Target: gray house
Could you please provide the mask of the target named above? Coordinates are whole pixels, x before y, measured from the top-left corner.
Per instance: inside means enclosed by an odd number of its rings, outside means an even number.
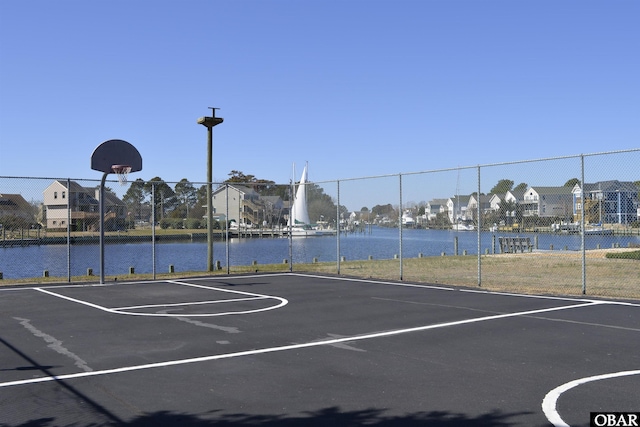
[[[557,217],[567,219],[572,219],[573,215],[573,193],[571,187],[528,187],[524,194],[522,203],[523,209],[524,216]]]

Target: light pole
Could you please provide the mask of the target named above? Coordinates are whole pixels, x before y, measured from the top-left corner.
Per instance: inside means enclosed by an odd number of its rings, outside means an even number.
[[[207,178],[207,242],[208,246],[207,255],[207,270],[211,272],[214,270],[213,265],[213,231],[212,227],[213,217],[212,190],[213,172],[212,173],[213,150],[213,127],[223,122],[223,118],[219,118],[215,117],[215,107],[209,107],[212,111],[212,117],[200,117],[197,121],[197,123],[207,127],[208,133]]]

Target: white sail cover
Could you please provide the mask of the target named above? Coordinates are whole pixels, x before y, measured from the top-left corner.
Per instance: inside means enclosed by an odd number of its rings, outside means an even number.
[[[293,218],[293,222],[289,225],[304,224],[309,224],[310,222],[309,216],[307,208],[306,197],[306,185],[304,185],[307,181],[307,169],[308,165],[305,165],[300,182],[297,189],[291,214],[291,218]]]

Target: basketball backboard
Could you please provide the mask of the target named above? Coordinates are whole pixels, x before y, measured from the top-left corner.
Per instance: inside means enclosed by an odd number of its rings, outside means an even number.
[[[107,173],[114,173],[113,166],[118,165],[126,165],[131,167],[131,172],[136,172],[142,170],[142,157],[136,148],[131,144],[123,140],[113,139],[104,142],[96,147],[91,157],[91,169]]]

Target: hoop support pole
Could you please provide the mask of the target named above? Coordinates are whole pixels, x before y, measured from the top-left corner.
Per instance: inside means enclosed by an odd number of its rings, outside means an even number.
[[[100,264],[100,284],[105,284],[104,258],[104,194],[104,190],[106,179],[109,173],[106,171],[103,175],[100,185],[99,192],[99,206],[100,228],[99,248]]]

